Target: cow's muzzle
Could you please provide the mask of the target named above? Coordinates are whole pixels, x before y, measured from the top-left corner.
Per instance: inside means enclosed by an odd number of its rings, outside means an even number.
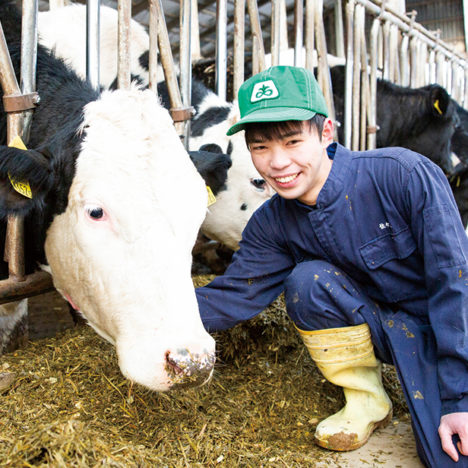
[[[165,368],[171,380],[171,389],[201,386],[209,381],[212,375],[215,361],[215,354],[210,352],[204,352],[200,354],[195,354],[191,353],[186,349],[178,349],[175,351],[168,351],[165,353],[166,363]]]

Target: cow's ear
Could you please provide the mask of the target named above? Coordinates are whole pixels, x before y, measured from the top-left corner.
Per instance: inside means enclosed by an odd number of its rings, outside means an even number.
[[[445,116],[447,112],[450,102],[450,97],[446,90],[442,86],[434,85],[430,92],[430,101],[431,110],[432,114],[438,117]]]
[[[0,146],[0,218],[4,218],[10,214],[24,215],[37,206],[42,204],[45,197],[51,188],[53,179],[50,168],[50,162],[46,155],[34,150],[24,150],[12,147]]]

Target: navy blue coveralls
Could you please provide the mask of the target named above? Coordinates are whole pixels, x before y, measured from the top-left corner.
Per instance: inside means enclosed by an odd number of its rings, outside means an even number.
[[[420,459],[430,467],[468,466],[468,457],[461,456],[456,464],[443,452],[437,430],[443,414],[468,410],[468,274],[467,270],[468,240],[449,186],[442,171],[425,157],[402,148],[387,148],[364,152],[352,152],[333,142],[326,151],[333,160],[331,171],[313,207],[294,200],[286,200],[276,195],[255,212],[244,231],[240,247],[226,273],[196,292],[205,328],[210,331],[229,328],[260,313],[284,290],[288,313],[300,330],[316,330],[369,323],[377,357],[396,366],[410,411]]]

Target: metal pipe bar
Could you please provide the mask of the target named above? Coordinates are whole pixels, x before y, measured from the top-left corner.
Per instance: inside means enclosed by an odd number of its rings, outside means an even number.
[[[418,48],[419,50],[419,42],[417,37],[412,37],[410,41],[410,55],[411,65],[410,82],[410,86],[414,88],[418,86],[418,57],[419,53]]]
[[[100,85],[100,0],[88,0],[86,10],[86,32],[87,36],[86,45],[86,79],[94,89],[99,89]]]
[[[336,52],[337,57],[345,57],[344,32],[342,0],[335,0],[334,9],[335,30]]]
[[[158,81],[158,24],[159,19],[158,17],[157,0],[149,0],[149,39],[149,88],[158,95],[157,85]]]
[[[315,19],[315,27],[317,47],[317,59],[318,81],[324,95],[328,110],[330,119],[335,122],[335,112],[332,88],[330,72],[328,62],[327,48],[323,18],[323,0],[316,0]]]
[[[0,281],[0,304],[2,304],[10,302],[45,293],[54,290],[54,288],[51,275],[43,270],[26,275],[24,281],[20,282],[13,278],[10,278]]]
[[[304,33],[303,29],[304,15],[304,11],[303,0],[295,0],[294,5],[294,66],[305,66],[302,62],[303,40]]]
[[[23,94],[29,94],[36,91],[36,73],[37,51],[37,34],[38,0],[23,0],[22,19],[21,56],[20,87]],[[28,110],[23,112],[22,139],[26,145],[28,142],[33,110]]]
[[[377,108],[377,75],[378,53],[378,42],[379,32],[381,25],[380,19],[377,18],[373,20],[370,35],[370,57],[369,104],[368,124],[369,126],[367,136],[367,149],[376,149],[376,140],[377,124],[376,120]]]
[[[200,46],[199,21],[198,8],[198,4],[196,0],[191,0],[191,40],[190,38],[191,44],[191,61],[197,61],[202,58]]]
[[[16,217],[8,217],[7,232],[5,243],[4,260],[8,262],[9,276],[15,281],[22,281],[24,278],[24,252],[22,232],[23,232],[23,219]],[[9,53],[1,22],[0,23],[0,82],[5,96],[21,94]],[[21,136],[22,116],[21,112],[7,113],[7,145],[17,136]]]
[[[353,69],[352,97],[353,101],[353,108],[354,110],[352,118],[352,135],[351,150],[359,150],[359,139],[360,117],[360,87],[361,69],[360,64],[361,48],[361,43],[359,39],[360,34],[364,27],[364,8],[360,5],[356,5],[354,13],[354,33],[353,54],[354,58]]]
[[[272,0],[271,5],[272,5],[271,28],[271,63],[273,67],[279,64],[280,54],[280,36],[281,32],[280,13],[280,0]]]
[[[19,95],[21,94],[9,53],[7,45],[2,26],[0,20],[0,83],[2,87],[4,95]]]
[[[437,40],[436,36],[417,23],[411,24],[411,19],[406,16],[401,15],[390,8],[386,6],[385,10],[382,14],[382,20],[386,21],[388,20],[397,25],[402,32],[406,32],[412,36],[417,36],[430,47],[435,47],[437,46],[442,49],[444,54],[448,57],[463,64],[466,60],[462,55],[454,51],[449,45]],[[380,6],[383,2],[380,0],[353,0],[362,5],[369,11],[377,15],[381,14],[382,10]]]
[[[216,29],[216,60],[215,83],[216,92],[221,99],[226,99],[227,83],[226,75],[227,69],[227,0],[217,0],[216,5],[217,20]]]
[[[368,70],[368,55],[365,30],[365,11],[363,8],[361,23],[363,26],[360,32],[360,36],[361,48],[360,46],[361,55],[360,59],[361,65],[361,108],[360,113],[361,117],[360,134],[360,149],[363,151],[367,149],[367,140],[368,118],[370,110],[370,88]]]
[[[406,34],[404,34],[401,41],[400,48],[400,73],[399,84],[403,86],[409,86],[410,82],[409,63],[408,51],[409,41],[409,36]]]
[[[262,31],[259,16],[257,1],[255,0],[247,0],[247,8],[249,16],[250,22],[250,26],[252,33],[252,48],[253,46],[252,54],[254,59],[252,65],[252,73],[255,74],[265,69],[265,55]]]
[[[391,55],[390,46],[390,41],[389,37],[390,33],[390,21],[385,21],[382,28],[383,42],[383,58],[384,62],[383,69],[383,78],[386,80],[390,80],[390,74],[389,76],[390,66],[390,53]]]
[[[234,17],[234,64],[233,87],[233,95],[234,101],[237,97],[238,91],[244,80],[244,48],[245,26],[245,0],[236,0],[235,4]]]
[[[168,90],[171,107],[173,109],[182,109],[182,100],[175,70],[171,47],[169,38],[166,26],[164,13],[162,4],[162,0],[153,0],[156,7],[158,19],[157,23],[158,35],[158,42],[161,61],[163,68],[166,83]]]
[[[352,89],[353,81],[353,72],[354,58],[353,53],[354,49],[353,44],[354,14],[355,0],[349,0],[346,6],[346,23],[347,43],[345,85],[345,96],[344,119],[344,146],[351,148],[352,130],[352,122],[353,102],[352,97],[353,93]]]
[[[5,259],[9,265],[9,278],[0,282],[0,304],[42,293],[48,290],[53,290],[52,278],[48,272],[37,272],[24,276],[24,226],[22,218],[10,217],[8,220],[5,244]],[[30,51],[32,56],[25,61],[22,71],[22,84],[26,90],[34,91],[35,83],[35,52],[38,46],[33,44],[37,37],[37,23],[35,19],[37,15],[37,5],[26,2],[24,6],[27,11],[23,17],[26,24],[30,24],[30,31],[25,36],[23,46]],[[0,84],[3,90],[4,96],[21,94],[10,57],[3,30],[0,21]],[[7,145],[21,133],[21,112],[7,113]],[[22,56],[26,53],[22,51]]]
[[[276,3],[278,3],[279,13],[280,32],[278,38],[280,54],[282,50],[286,50],[289,48],[288,33],[288,20],[287,9],[285,0],[272,0]]]
[[[117,78],[118,88],[129,89],[131,81],[130,58],[130,31],[131,9],[131,0],[118,0],[118,71]]]
[[[398,68],[398,29],[396,25],[390,24],[389,39],[389,74],[391,82],[395,82],[398,80],[398,76],[397,72]]]
[[[314,62],[315,40],[315,0],[306,0],[305,25],[305,46],[306,52],[305,63],[305,67],[310,70],[313,71],[315,63]]]
[[[428,76],[429,83],[434,83],[436,80],[436,72],[435,55],[435,51],[432,47],[429,52],[428,66],[429,68],[429,78]]]
[[[189,108],[191,105],[191,90],[192,74],[191,51],[191,33],[192,21],[191,0],[180,0],[181,10],[180,21],[180,47],[179,51],[180,69],[180,80],[182,103],[185,108]],[[190,127],[190,120],[186,120],[183,133],[184,135],[184,145],[187,150],[189,149]]]
[[[9,277],[19,282],[23,282],[25,278],[24,242],[24,218],[9,216],[7,226],[5,242],[5,259],[8,263],[9,273]]]
[[[436,82],[440,84],[445,87],[445,77],[446,79],[445,70],[445,63],[444,56],[440,49],[436,49]]]

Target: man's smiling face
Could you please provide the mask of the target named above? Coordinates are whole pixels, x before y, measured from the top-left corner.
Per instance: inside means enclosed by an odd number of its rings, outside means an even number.
[[[258,171],[280,196],[287,199],[297,199],[302,202],[309,205],[315,204],[318,195],[326,180],[331,169],[332,161],[328,157],[326,149],[333,140],[333,123],[327,118],[324,122],[321,138],[315,129],[304,122],[297,129],[293,128],[272,139],[268,139],[262,135],[253,135],[250,139],[249,146],[253,163]]]

